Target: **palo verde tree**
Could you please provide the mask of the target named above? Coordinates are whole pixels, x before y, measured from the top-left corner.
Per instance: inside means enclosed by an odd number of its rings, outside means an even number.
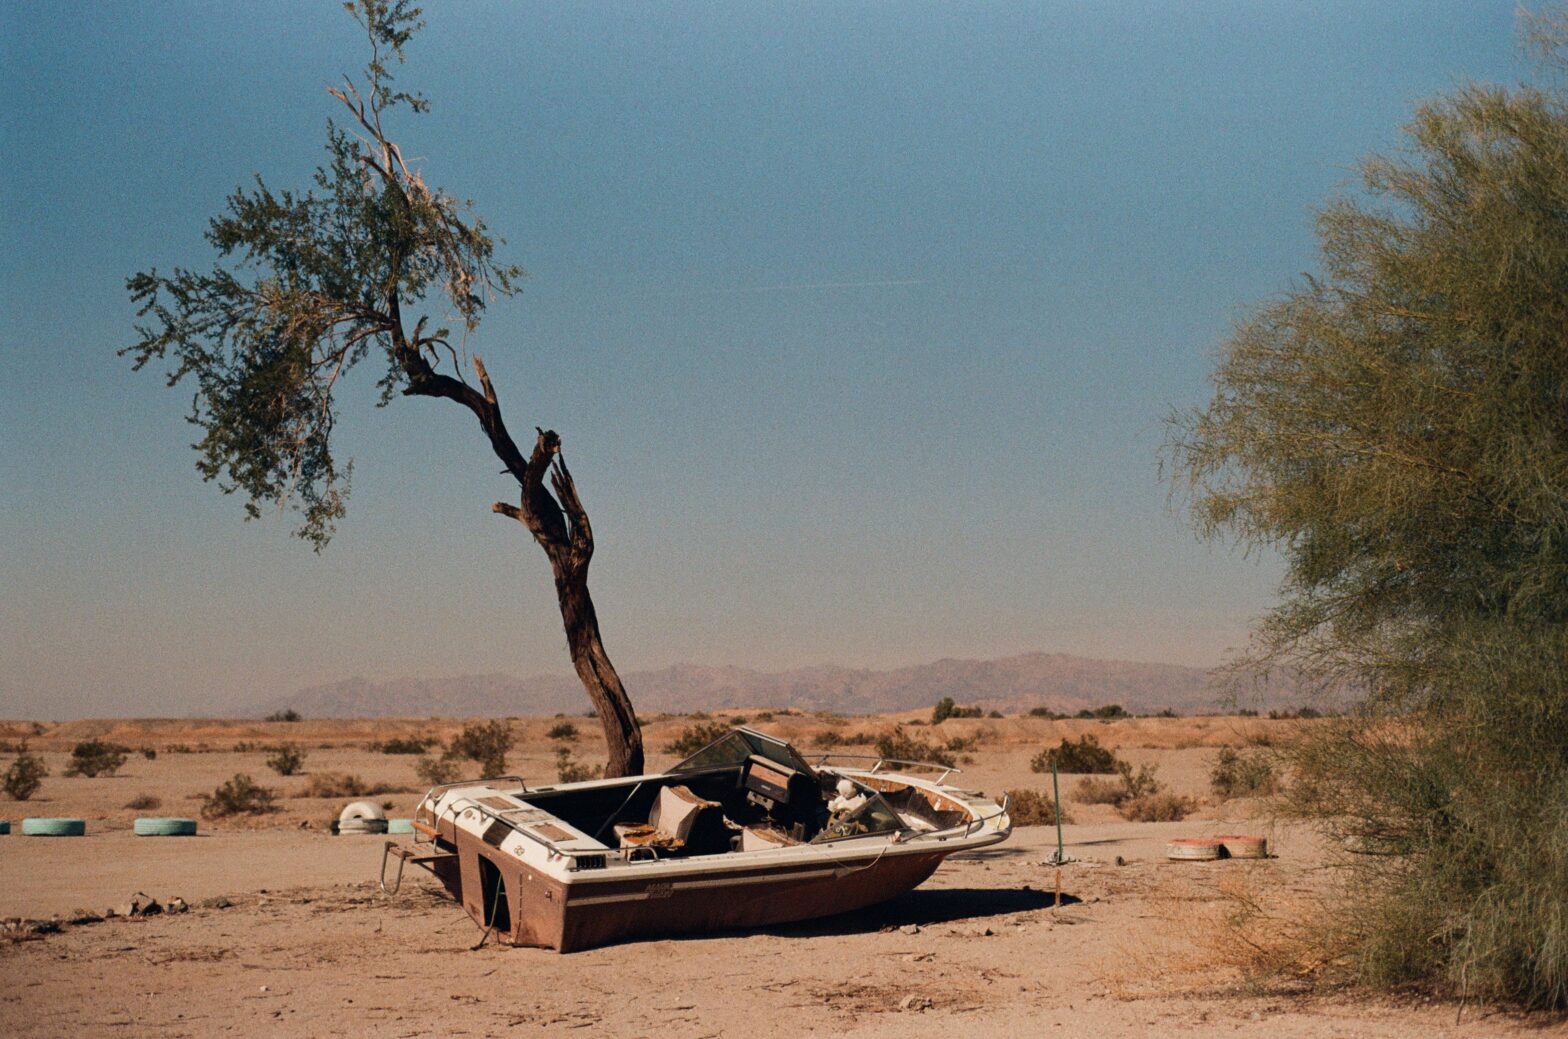
[[[1223,347],[1211,403],[1172,422],[1172,457],[1201,532],[1279,549],[1286,566],[1281,603],[1264,619],[1244,667],[1287,665],[1301,675],[1360,693],[1362,706],[1347,719],[1318,723],[1286,753],[1295,773],[1284,807],[1319,823],[1345,851],[1358,910],[1330,914],[1328,961],[1376,985],[1420,981],[1457,995],[1568,1007],[1568,339],[1568,93],[1544,79],[1513,89],[1471,85],[1418,107],[1402,154],[1365,161],[1360,192],[1333,200],[1318,217],[1322,273],[1252,314]],[[1533,22],[1534,38],[1550,58],[1566,38],[1560,21]]]
[[[128,289],[139,307],[138,340],[122,351],[138,368],[169,361],[168,385],[195,384],[192,422],[201,428],[197,466],[204,478],[246,496],[249,517],[265,506],[296,509],[302,520],[297,533],[321,550],[344,513],[351,464],[340,464],[333,448],[339,382],[364,361],[378,368],[382,405],[401,395],[451,401],[472,413],[490,448],[518,487],[517,503],[497,502],[492,509],[524,526],[550,561],[572,662],[605,728],[611,776],[640,773],[643,761],[640,731],[632,706],[604,648],[587,580],[595,539],[555,431],[540,429],[527,451],[514,442],[483,360],[471,357],[472,383],[466,373],[461,342],[435,313],[447,314],[467,334],[476,330],[489,300],[512,295],[522,271],[494,259],[495,240],[469,205],[428,184],[389,135],[384,123],[393,112],[421,113],[429,106],[423,96],[396,88],[391,69],[423,22],[406,0],[358,0],[345,6],[366,30],[371,56],[361,79],[328,90],[350,115],[349,129],[328,122],[326,160],[306,193],[271,189],[260,179],[229,197],[226,211],[211,220],[206,236],[220,257],[210,272],[152,270],[129,278]]]

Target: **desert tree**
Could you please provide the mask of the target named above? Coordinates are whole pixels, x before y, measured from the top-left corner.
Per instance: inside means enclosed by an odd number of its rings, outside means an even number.
[[[1285,565],[1280,603],[1260,622],[1243,670],[1287,668],[1304,680],[1354,692],[1361,705],[1347,717],[1317,723],[1285,753],[1294,774],[1283,807],[1320,823],[1344,850],[1360,908],[1332,920],[1330,958],[1357,979],[1382,984],[1422,981],[1464,995],[1559,1007],[1568,1005],[1568,348],[1568,96],[1550,75],[1516,88],[1468,85],[1418,107],[1401,152],[1364,161],[1358,187],[1324,206],[1317,221],[1322,270],[1244,319],[1221,351],[1210,403],[1172,419],[1171,460],[1201,532],[1279,550]],[[1560,19],[1528,23],[1548,58],[1565,40]]]
[[[516,502],[496,502],[492,511],[521,524],[549,558],[572,661],[604,727],[612,776],[642,771],[641,734],[632,706],[604,647],[587,580],[595,537],[555,431],[539,428],[526,450],[513,439],[485,363],[464,347],[491,301],[513,295],[523,271],[494,257],[496,240],[470,205],[431,185],[389,134],[390,116],[425,112],[427,99],[397,87],[392,73],[423,21],[407,0],[359,0],[345,5],[366,31],[370,57],[362,76],[327,90],[347,115],[344,125],[328,122],[325,159],[308,191],[273,190],[260,178],[233,193],[205,232],[219,259],[211,271],[146,271],[129,279],[128,288],[138,308],[137,341],[123,350],[137,369],[165,362],[169,385],[194,384],[193,423],[200,428],[197,469],[226,493],[243,493],[250,518],[267,508],[294,509],[301,518],[297,533],[321,551],[344,514],[352,463],[338,459],[332,437],[339,416],[338,389],[349,373],[367,361],[377,370],[381,406],[401,396],[447,400],[471,412],[490,449],[517,486]]]

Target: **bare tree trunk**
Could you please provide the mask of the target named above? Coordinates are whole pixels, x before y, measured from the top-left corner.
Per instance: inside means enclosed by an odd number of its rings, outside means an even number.
[[[607,777],[641,774],[644,766],[641,732],[629,698],[605,650],[586,579],[594,548],[591,526],[570,473],[560,455],[562,441],[554,431],[539,429],[532,453],[526,460],[505,428],[495,391],[480,358],[472,359],[481,389],[435,371],[418,352],[402,344],[395,352],[410,381],[404,393],[449,398],[465,405],[476,415],[497,456],[520,484],[520,505],[496,502],[492,510],[521,522],[545,552],[551,564],[571,658],[578,675],[602,723],[608,751]],[[548,471],[555,496],[543,484]]]

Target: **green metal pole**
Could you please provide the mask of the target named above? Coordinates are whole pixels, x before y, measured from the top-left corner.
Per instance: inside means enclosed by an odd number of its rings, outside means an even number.
[[[1053,796],[1055,803],[1055,810],[1058,845],[1056,860],[1059,864],[1064,861],[1062,829],[1062,816],[1060,808],[1059,786],[1056,761],[1052,760]]]

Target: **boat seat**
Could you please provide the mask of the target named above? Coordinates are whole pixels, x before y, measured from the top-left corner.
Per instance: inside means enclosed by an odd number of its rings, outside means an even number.
[[[725,819],[722,806],[717,802],[700,797],[684,785],[672,785],[661,788],[649,814],[648,825],[652,827],[656,836],[647,843],[672,849],[682,849],[685,853],[699,855],[729,851],[732,829]]]
[[[797,845],[802,843],[782,831],[772,827],[743,827],[740,851],[753,851],[770,850]]]

